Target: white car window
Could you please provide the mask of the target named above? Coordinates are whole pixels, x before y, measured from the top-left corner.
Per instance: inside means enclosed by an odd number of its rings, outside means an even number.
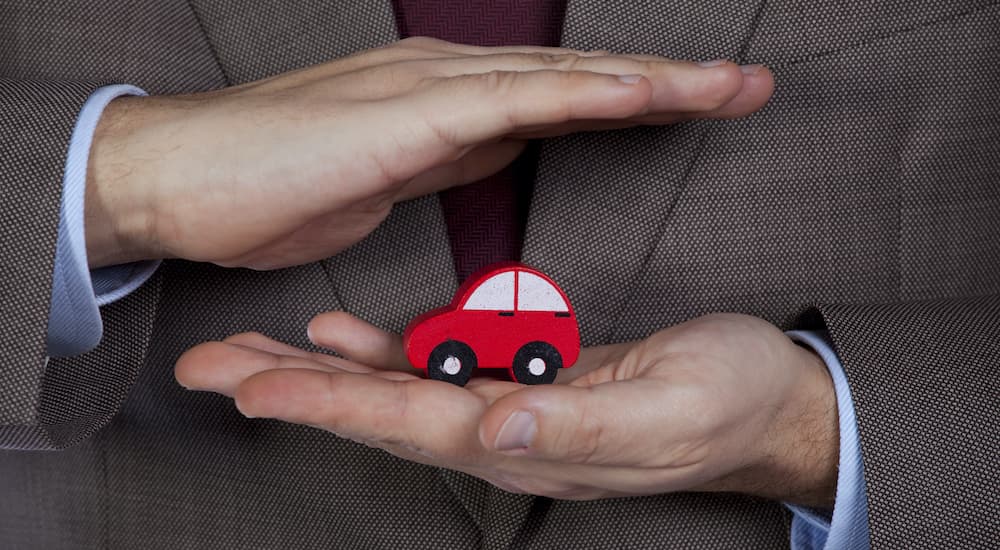
[[[491,310],[514,311],[514,290],[515,274],[513,270],[495,275],[482,283],[472,294],[466,302],[463,309],[470,310]]]
[[[541,311],[568,312],[569,308],[557,289],[543,278],[528,272],[519,272],[518,291],[518,309],[522,311]]]

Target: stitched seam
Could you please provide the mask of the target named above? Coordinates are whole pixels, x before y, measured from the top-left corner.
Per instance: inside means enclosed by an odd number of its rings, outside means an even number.
[[[905,171],[903,166],[902,149],[897,150],[898,160],[897,158],[898,173],[894,188],[894,198],[896,205],[896,225],[895,229],[896,233],[896,251],[897,285],[896,301],[902,301],[904,290],[905,279],[903,263],[903,211],[902,188],[905,182]]]
[[[609,337],[605,342],[617,342],[620,334],[620,328],[626,312],[633,302],[639,290],[639,284],[643,276],[647,272],[655,254],[657,248],[664,237],[671,217],[690,181],[691,174],[701,161],[710,130],[706,128],[702,132],[697,145],[697,151],[689,163],[681,180],[675,197],[661,217],[650,243],[647,247],[636,273],[625,287],[629,289],[625,299],[621,301],[610,328]]]
[[[186,4],[191,11],[200,31],[204,38],[211,54],[218,68],[224,79],[227,86],[232,86],[232,81],[222,62],[217,50],[207,31],[205,26],[197,10],[193,5],[191,0],[185,0]]]
[[[833,49],[820,51],[787,61],[771,65],[772,68],[781,68],[815,61],[823,58],[837,55],[846,51],[867,46],[928,28],[959,20],[986,11],[1000,7],[1000,1],[977,7],[937,19],[933,19],[921,22],[908,27],[897,29],[871,39],[857,42]]]

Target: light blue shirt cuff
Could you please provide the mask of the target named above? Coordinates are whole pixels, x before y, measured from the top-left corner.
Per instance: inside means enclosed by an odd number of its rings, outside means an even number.
[[[867,506],[863,464],[857,422],[849,387],[845,373],[828,337],[825,332],[794,331],[786,334],[793,340],[810,347],[824,360],[833,380],[838,407],[840,440],[839,473],[837,482],[835,504],[832,513],[793,505],[786,505],[793,513],[791,536],[791,545],[794,550],[814,550],[819,549],[842,550],[867,550],[870,546]]]
[[[99,307],[121,298],[138,288],[154,273],[160,262],[153,261],[108,267],[89,271],[85,237],[84,212],[87,166],[93,136],[100,116],[109,102],[123,95],[147,95],[142,89],[127,85],[113,85],[100,88],[93,93],[83,105],[70,139],[64,174],[62,198],[57,240],[47,339],[47,354],[52,357],[76,355],[89,351],[98,345],[102,336],[102,323]]]

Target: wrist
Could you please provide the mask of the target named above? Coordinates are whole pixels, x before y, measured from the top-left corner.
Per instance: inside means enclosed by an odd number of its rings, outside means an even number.
[[[835,393],[829,373],[823,360],[810,350],[795,345],[790,359],[795,378],[777,406],[767,407],[767,430],[753,439],[754,443],[746,453],[751,458],[735,471],[700,486],[699,490],[740,493],[777,500],[796,505],[815,508],[832,508],[835,500],[839,458],[839,420]]]
[[[93,269],[106,266],[159,258],[154,236],[154,205],[148,184],[141,179],[141,164],[150,161],[133,154],[132,141],[139,128],[148,123],[150,118],[147,107],[150,97],[124,96],[112,101],[105,107],[94,133],[87,170],[84,206],[86,246],[89,267]]]
[[[814,351],[795,345],[794,352],[799,368],[799,379],[773,424],[762,462],[762,467],[776,492],[771,496],[792,504],[818,508],[832,508],[835,500],[839,457],[839,418],[835,390],[828,370],[822,359]]]

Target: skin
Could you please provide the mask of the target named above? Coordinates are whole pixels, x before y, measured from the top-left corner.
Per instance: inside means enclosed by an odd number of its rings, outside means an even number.
[[[423,38],[405,40],[390,46],[245,85],[195,95],[122,98],[110,103],[96,131],[88,169],[86,212],[88,261],[94,267],[152,258],[181,258],[232,267],[275,269],[327,258],[362,239],[387,216],[393,204],[479,179],[497,171],[517,157],[528,139],[582,131],[674,122],[694,118],[727,118],[747,115],[765,104],[774,87],[770,73],[759,65],[742,68],[727,62],[708,67],[647,56],[625,56],[547,48],[474,48]]]
[[[838,453],[838,430],[836,401],[828,371],[818,356],[796,345],[769,323],[750,316],[727,314],[707,316],[661,331],[642,341],[584,349],[576,366],[562,371],[552,386],[525,386],[509,381],[475,377],[466,388],[423,378],[406,361],[400,339],[346,313],[335,312],[318,315],[309,326],[310,339],[319,346],[337,350],[343,357],[303,351],[251,332],[192,348],[177,361],[176,379],[187,388],[229,395],[243,414],[314,426],[417,462],[463,471],[507,490],[566,499],[591,499],[688,491],[740,492],[812,506],[832,506]]]
[[[91,267],[148,259],[175,258],[257,269],[276,269],[326,258],[361,240],[384,220],[395,203],[481,179],[516,159],[528,140],[577,132],[750,115],[765,104],[775,85],[767,68],[718,62],[701,65],[656,57],[529,47],[477,48],[427,39],[408,39],[393,45],[240,86],[191,95],[117,99],[109,105],[97,129],[89,163],[86,200],[87,250]],[[469,472],[507,490],[572,499],[587,499],[688,490],[741,492],[818,506],[832,504],[838,445],[836,406],[831,382],[822,361],[758,318],[718,314],[669,328],[643,341],[585,349],[577,366],[562,372],[555,386],[527,387],[501,380],[475,379],[466,389],[420,378],[404,359],[399,338],[342,312],[316,317],[309,327],[312,340],[343,357],[306,352],[253,333],[196,346],[177,360],[176,377],[186,387],[230,395],[244,414],[315,426],[386,450],[405,459]]]

